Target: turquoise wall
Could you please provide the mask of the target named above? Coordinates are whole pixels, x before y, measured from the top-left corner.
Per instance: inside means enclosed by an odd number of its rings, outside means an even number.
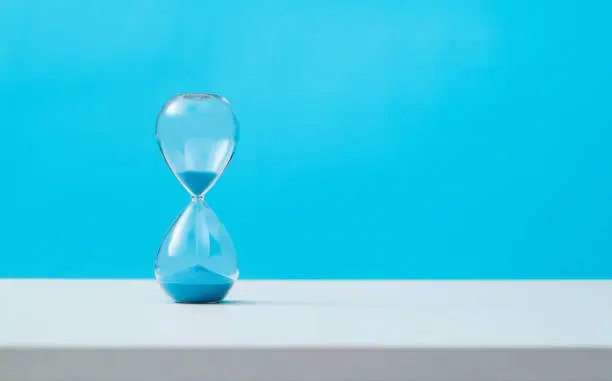
[[[165,166],[155,142],[154,128],[156,113],[168,98],[179,92],[216,92],[230,99],[243,128],[236,157],[207,198],[234,238],[243,278],[612,278],[612,23],[612,3],[604,1],[314,1],[30,1],[0,0],[0,110],[2,187],[0,191],[0,277],[152,277],[154,259],[163,235],[189,198]]]

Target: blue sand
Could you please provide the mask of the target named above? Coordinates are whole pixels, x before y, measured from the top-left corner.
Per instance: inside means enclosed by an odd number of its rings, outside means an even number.
[[[231,279],[213,272],[201,266],[197,265],[186,270],[160,280],[160,284],[164,290],[175,302],[182,303],[215,303],[221,301],[227,294],[235,281]]]
[[[218,176],[217,173],[212,172],[200,171],[183,171],[178,174],[188,188],[196,195],[201,195],[212,183],[216,178]]]

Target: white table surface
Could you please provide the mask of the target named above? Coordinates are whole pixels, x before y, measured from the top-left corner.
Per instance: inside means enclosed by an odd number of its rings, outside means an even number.
[[[0,280],[0,380],[27,381],[42,380],[83,381],[232,380],[327,380],[510,381],[607,381],[612,380],[612,281],[239,281],[225,303],[217,305],[184,305],[171,303],[154,281],[124,280]]]

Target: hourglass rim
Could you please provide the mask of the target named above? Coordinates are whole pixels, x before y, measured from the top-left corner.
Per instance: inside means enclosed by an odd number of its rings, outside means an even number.
[[[166,101],[158,113],[156,119],[156,138],[158,135],[158,128],[157,128],[160,117],[164,114],[165,110],[167,110],[167,106],[174,101],[179,98],[186,98],[190,99],[192,98],[201,101],[207,99],[217,99],[221,101],[227,105],[233,113],[233,108],[231,103],[224,97],[220,95],[213,93],[206,93],[189,92],[185,93],[180,93],[173,96]]]
[[[162,116],[167,109],[167,106],[172,102],[179,98],[183,97],[187,97],[194,98],[199,97],[199,101],[206,99],[217,99],[221,101],[226,104],[229,108],[234,120],[236,127],[236,133],[234,139],[237,143],[240,131],[240,130],[238,121],[233,111],[233,107],[231,103],[224,97],[220,95],[213,93],[205,93],[189,92],[187,93],[180,93],[173,96],[166,101],[158,113],[156,118],[155,133],[158,144],[160,143],[159,138],[159,121]]]

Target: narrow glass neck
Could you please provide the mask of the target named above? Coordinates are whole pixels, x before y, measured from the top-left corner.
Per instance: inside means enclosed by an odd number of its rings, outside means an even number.
[[[204,200],[205,193],[202,194],[197,196],[195,195],[191,195],[191,203],[195,203],[199,202],[201,203],[205,203],[205,198]]]

